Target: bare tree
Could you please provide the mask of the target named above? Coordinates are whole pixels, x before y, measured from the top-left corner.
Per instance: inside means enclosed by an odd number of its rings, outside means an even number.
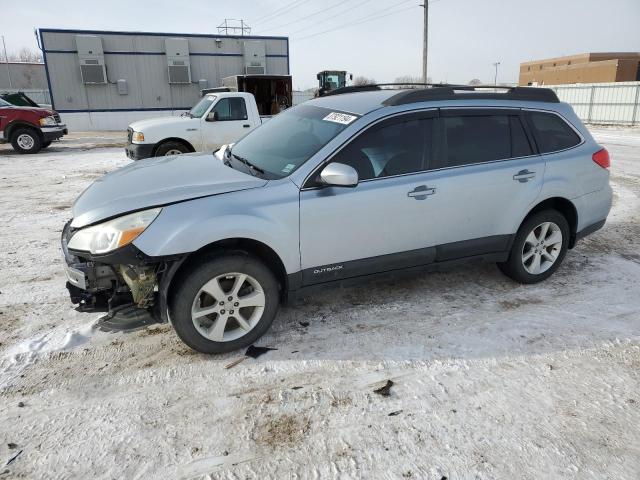
[[[468,84],[471,86],[482,85],[482,81],[479,79],[475,78],[468,82]]]
[[[396,78],[393,83],[399,84],[400,88],[401,87],[407,88],[412,86],[412,84],[422,84],[423,82],[421,77],[408,75],[404,75]],[[432,83],[431,77],[427,77],[427,83]]]
[[[354,86],[359,86],[372,85],[376,83],[375,79],[371,78],[367,78],[363,76],[359,76],[354,78],[353,83]]]
[[[33,50],[27,47],[23,47],[16,53],[12,53],[8,54],[8,61],[12,62],[42,63],[43,59],[39,51]],[[5,61],[3,57],[3,61]]]

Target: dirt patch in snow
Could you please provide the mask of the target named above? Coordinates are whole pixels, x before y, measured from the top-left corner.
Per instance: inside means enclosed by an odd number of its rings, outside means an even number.
[[[260,419],[257,424],[252,438],[259,444],[273,448],[278,448],[290,446],[294,446],[302,442],[310,428],[310,420],[304,416],[288,414],[280,415],[275,415],[267,414],[265,417]]]

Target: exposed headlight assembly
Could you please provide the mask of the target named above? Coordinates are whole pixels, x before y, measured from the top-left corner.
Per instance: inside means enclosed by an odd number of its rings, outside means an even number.
[[[161,211],[161,208],[148,209],[150,210],[141,211],[119,217],[100,224],[78,230],[71,238],[68,244],[68,248],[72,250],[84,251],[88,251],[93,254],[101,254],[109,252],[129,244],[145,231],[147,227],[151,224]]]
[[[52,116],[48,116],[46,117],[40,118],[39,121],[40,126],[55,126],[58,124],[57,123],[56,119]]]

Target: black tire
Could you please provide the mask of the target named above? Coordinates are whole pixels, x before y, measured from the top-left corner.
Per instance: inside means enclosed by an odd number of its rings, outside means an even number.
[[[42,142],[39,132],[32,128],[22,127],[24,128],[17,128],[11,135],[11,143],[15,151],[22,154],[33,154],[39,152],[42,146]],[[25,139],[29,145],[32,145],[28,148],[25,147]]]
[[[549,277],[558,269],[566,254],[569,241],[570,231],[568,223],[565,217],[559,212],[555,210],[544,210],[533,215],[526,219],[520,227],[516,235],[507,262],[497,264],[500,270],[506,275],[517,282],[525,284],[530,284],[539,282]],[[523,254],[527,237],[532,231],[545,222],[550,222],[556,225],[559,229],[562,235],[562,240],[561,245],[554,263],[545,270],[537,274],[530,273],[525,267],[523,259]],[[529,249],[532,247],[528,245]]]
[[[168,141],[163,143],[156,149],[155,156],[158,157],[177,154],[190,153],[190,149],[182,143],[174,141]]]
[[[273,274],[262,262],[255,258],[245,254],[234,252],[209,258],[197,263],[177,279],[170,302],[170,313],[171,321],[180,339],[191,348],[199,352],[208,354],[223,353],[239,349],[251,345],[268,330],[278,310],[280,301],[278,282]],[[264,294],[265,300],[264,309],[261,316],[253,328],[241,337],[227,341],[214,341],[207,338],[197,330],[192,319],[192,307],[201,288],[209,281],[227,273],[239,273],[248,275],[258,282]],[[204,321],[213,323],[214,319],[218,319],[217,314],[213,314],[208,317],[203,317]],[[239,326],[235,320],[229,320],[227,327]],[[209,306],[216,306],[217,302],[213,301]]]
[[[43,142],[41,147],[44,149],[45,148],[49,147],[52,143],[52,141],[45,141],[47,142]]]

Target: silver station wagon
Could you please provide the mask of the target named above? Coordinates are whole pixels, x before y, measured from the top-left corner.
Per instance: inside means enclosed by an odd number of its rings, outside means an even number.
[[[214,151],[138,161],[102,177],[85,190],[73,205],[73,219],[64,227],[62,242],[71,300],[83,310],[109,312],[98,323],[103,329],[126,330],[169,320],[180,338],[195,350],[208,353],[226,352],[251,344],[267,331],[283,301],[321,286],[434,270],[478,260],[493,262],[510,278],[524,284],[542,281],[558,269],[566,253],[581,238],[603,227],[612,203],[608,152],[596,143],[569,105],[560,102],[552,90],[522,87],[494,89],[441,85],[417,88],[347,87],[285,111],[236,142]]]

